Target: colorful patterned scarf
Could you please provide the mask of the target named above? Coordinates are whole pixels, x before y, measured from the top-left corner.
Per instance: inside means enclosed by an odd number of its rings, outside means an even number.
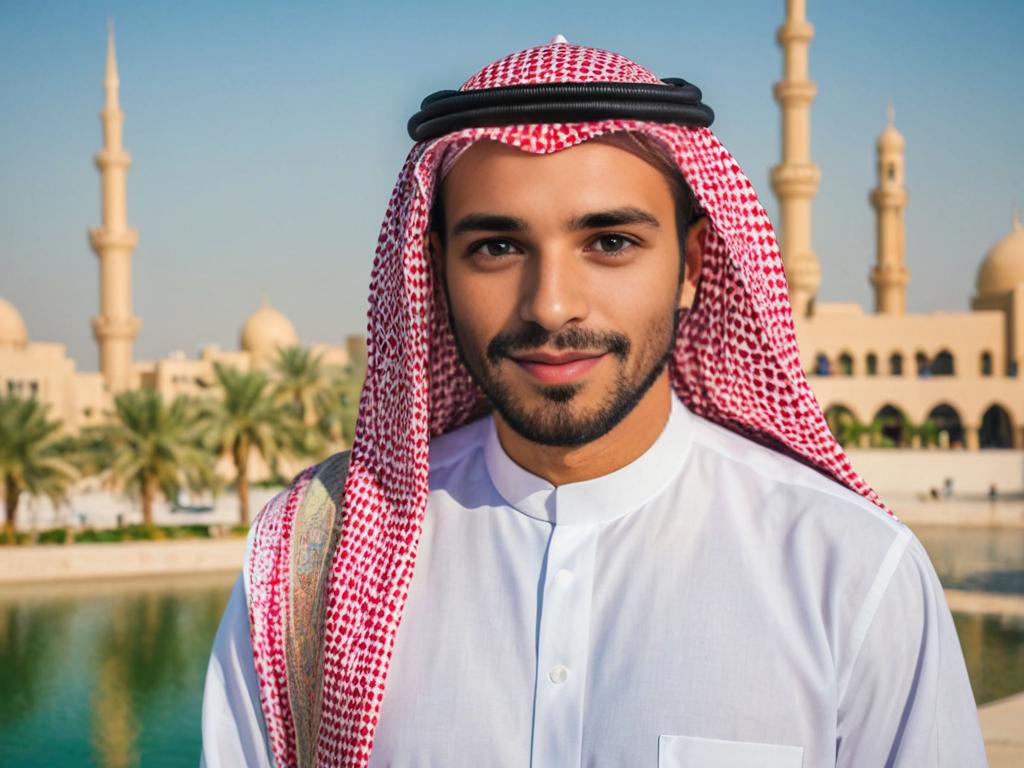
[[[693,412],[814,467],[892,514],[855,471],[831,432],[801,368],[783,265],[773,228],[746,175],[710,129],[618,118],[588,122],[517,125],[461,129],[414,145],[398,177],[381,228],[370,284],[368,368],[347,475],[338,473],[337,459],[309,468],[260,512],[250,562],[250,613],[254,653],[266,723],[277,766],[366,766],[371,752],[391,654],[413,572],[428,492],[429,440],[485,413],[489,406],[458,359],[442,287],[434,277],[423,245],[436,185],[462,152],[479,139],[497,140],[532,153],[552,153],[612,131],[637,131],[659,140],[678,165],[708,217],[698,301],[682,316],[670,379],[676,393]],[[621,82],[662,84],[658,77],[620,54],[557,41],[520,51],[486,66],[462,85],[460,91],[510,85],[567,82]],[[313,615],[295,615],[299,598],[311,590],[320,598],[300,604],[321,606]],[[328,533],[343,506],[345,518],[334,548]],[[301,524],[302,507],[312,508],[311,520]]]

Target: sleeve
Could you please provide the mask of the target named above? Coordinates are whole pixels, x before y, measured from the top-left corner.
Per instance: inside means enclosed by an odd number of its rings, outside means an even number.
[[[836,767],[883,766],[895,768],[982,767],[988,766],[977,710],[958,636],[940,583],[925,549],[909,529],[902,529],[883,564],[852,632],[852,657],[846,674],[840,677]]]
[[[271,768],[274,764],[268,741],[260,700],[258,678],[254,667],[244,572],[236,580],[214,640],[205,682],[202,709],[202,750],[199,768]],[[248,539],[245,562],[251,549],[254,525]]]

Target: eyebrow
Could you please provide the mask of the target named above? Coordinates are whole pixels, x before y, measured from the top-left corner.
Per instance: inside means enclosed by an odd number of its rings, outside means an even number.
[[[641,209],[633,207],[623,207],[602,211],[592,212],[571,218],[568,222],[568,228],[572,231],[626,225],[645,225],[656,229],[660,227],[660,222],[655,216]],[[481,213],[471,213],[459,220],[453,227],[452,236],[474,231],[524,232],[529,229],[527,222],[520,218],[501,214]]]

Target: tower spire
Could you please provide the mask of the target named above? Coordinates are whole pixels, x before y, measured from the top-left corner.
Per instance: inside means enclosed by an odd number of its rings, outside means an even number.
[[[100,368],[109,391],[116,393],[138,385],[132,366],[132,343],[137,336],[141,323],[132,310],[131,281],[131,257],[137,242],[137,232],[128,226],[126,210],[126,179],[132,156],[123,149],[122,134],[123,116],[119,102],[119,81],[116,58],[113,21],[108,17],[108,36],[104,84],[106,97],[104,106],[99,114],[103,130],[104,146],[94,157],[101,179],[102,225],[89,231],[90,243],[100,261],[100,314],[92,319],[93,332],[99,346]]]
[[[890,98],[886,110],[886,126],[877,140],[877,185],[870,193],[869,200],[876,213],[876,264],[868,277],[875,290],[875,312],[879,314],[904,314],[906,310],[906,287],[909,281],[909,274],[904,261],[905,239],[904,213],[908,198],[904,183],[904,158],[905,140],[894,125],[894,106]]]
[[[771,183],[781,207],[781,249],[794,315],[801,316],[812,314],[814,299],[821,280],[820,265],[811,245],[811,203],[820,182],[820,170],[810,159],[810,105],[816,95],[816,83],[808,78],[808,45],[814,34],[814,26],[806,20],[805,0],[787,0],[787,17],[785,23],[778,27],[776,38],[784,53],[784,78],[774,85],[774,95],[782,110],[782,162],[771,169]]]
[[[108,32],[106,65],[104,82],[106,94],[106,110],[119,110],[119,80],[117,67],[113,19],[108,17],[107,24]]]

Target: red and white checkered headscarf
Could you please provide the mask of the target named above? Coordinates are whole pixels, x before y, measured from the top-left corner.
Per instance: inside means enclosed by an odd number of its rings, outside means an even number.
[[[439,281],[434,279],[424,240],[436,185],[461,152],[475,141],[491,138],[536,154],[556,152],[610,131],[639,131],[661,141],[678,165],[708,217],[698,302],[682,319],[671,374],[674,391],[693,412],[809,464],[891,513],[856,473],[830,430],[801,368],[782,260],[773,228],[746,175],[709,128],[620,119],[589,122],[517,125],[462,129],[413,146],[400,173],[384,216],[371,278],[367,372],[344,495],[345,523],[334,557],[326,605],[322,706],[316,750],[317,765],[366,766],[369,758],[394,641],[411,581],[428,493],[428,451],[431,438],[454,429],[485,411],[488,405],[459,360]],[[567,82],[618,82],[664,84],[654,74],[617,53],[554,41],[512,54],[483,68],[460,87],[462,91],[513,85]],[[252,633],[264,712],[276,761],[282,767],[296,764],[294,729],[288,706],[280,627],[264,620]],[[262,525],[255,540],[252,567],[272,586],[287,582],[286,558],[261,557],[261,553],[288,551],[290,516],[313,467],[297,478],[272,523]],[[273,613],[287,596],[267,596]]]

